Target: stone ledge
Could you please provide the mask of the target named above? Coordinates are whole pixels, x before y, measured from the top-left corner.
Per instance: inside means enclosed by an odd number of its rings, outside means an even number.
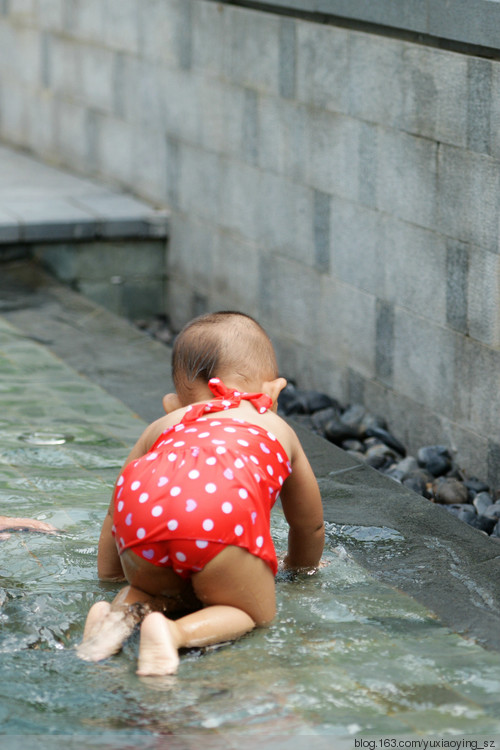
[[[87,209],[83,201],[79,204],[75,201],[67,200],[41,201],[15,201],[3,200],[0,210],[0,245],[19,243],[74,241],[96,239],[129,239],[133,238],[148,239],[159,239],[168,237],[168,213],[145,208],[141,210],[140,204],[127,196],[112,196],[115,207],[122,203],[124,210],[116,213],[110,212]],[[125,208],[131,204],[137,204],[137,209],[126,212]]]
[[[169,216],[166,210],[156,208],[126,193],[72,173],[43,163],[24,153],[0,146],[0,246],[21,243],[72,241],[99,239],[156,239],[167,238],[169,229]]]

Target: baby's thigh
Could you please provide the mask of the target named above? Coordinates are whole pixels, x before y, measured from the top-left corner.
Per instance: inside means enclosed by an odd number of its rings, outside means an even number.
[[[170,567],[164,567],[156,566],[130,550],[125,550],[120,557],[125,576],[129,584],[153,596],[160,596],[173,597],[182,596],[192,591],[190,581],[180,576]]]
[[[193,574],[192,579],[194,592],[203,605],[224,605],[233,606],[243,610],[253,619],[257,626],[264,626],[270,623],[276,614],[275,585],[274,574],[266,563],[243,548],[232,546],[228,546],[207,564],[201,572]]]

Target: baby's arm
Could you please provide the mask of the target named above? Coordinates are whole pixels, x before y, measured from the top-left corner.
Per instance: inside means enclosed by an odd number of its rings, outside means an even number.
[[[286,519],[289,525],[288,552],[284,560],[285,568],[292,569],[313,568],[319,565],[324,545],[324,529],[323,510],[320,492],[316,479],[308,460],[297,438],[297,442],[292,459],[292,472],[285,482],[280,492],[281,502]]]
[[[118,553],[115,541],[111,531],[113,524],[113,502],[112,500],[110,506],[102,524],[100,536],[98,544],[97,565],[98,579],[105,581],[124,581],[125,578]]]
[[[102,525],[98,546],[97,563],[98,576],[100,580],[117,581],[125,580],[115,540],[112,534],[114,507],[113,497]],[[150,448],[164,429],[164,417],[148,426],[135,445],[126,460],[124,466],[145,454]]]

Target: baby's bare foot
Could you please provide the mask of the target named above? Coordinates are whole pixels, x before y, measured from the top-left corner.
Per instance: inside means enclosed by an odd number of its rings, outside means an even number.
[[[144,620],[141,626],[141,630],[139,654],[137,674],[143,676],[156,676],[174,674],[177,670],[179,663],[178,651],[172,631],[173,622],[164,617],[161,613],[150,613]]]
[[[85,624],[83,636],[83,641],[84,641],[92,637],[97,632],[111,608],[110,602],[102,601],[98,601],[93,605],[89,611]]]
[[[137,622],[137,614],[130,609],[126,610],[111,610],[110,605],[104,606],[106,602],[99,602],[90,610],[85,628],[83,641],[77,648],[77,654],[82,660],[96,662],[107,658],[120,651],[124,642],[131,634]]]

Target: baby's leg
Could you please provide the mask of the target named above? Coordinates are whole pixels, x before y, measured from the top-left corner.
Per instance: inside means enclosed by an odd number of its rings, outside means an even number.
[[[179,660],[178,649],[185,647],[204,646],[235,639],[250,631],[256,626],[264,626],[271,621],[275,613],[275,594],[274,577],[269,567],[259,558],[255,557],[245,550],[237,547],[228,547],[207,564],[201,572],[193,575],[193,589],[205,608],[174,621],[166,619],[163,615],[156,613],[147,616],[142,625],[138,669],[138,674],[145,675],[173,674],[177,669]]]
[[[177,671],[179,660],[178,649],[184,647],[204,646],[236,639],[255,628],[255,623],[251,617],[238,608],[226,606],[211,606],[176,621],[170,620],[160,613],[151,613],[146,616],[141,626],[141,635],[137,675],[159,675],[172,674]]]
[[[82,643],[77,648],[78,657],[88,661],[97,661],[107,658],[120,650],[124,642],[131,634],[138,623],[150,612],[186,612],[200,607],[200,603],[194,594],[190,581],[181,578],[170,568],[158,567],[141,558],[131,551],[126,551],[121,558],[123,568],[130,585],[121,590],[110,605],[104,602],[98,602],[91,609],[88,615]]]

